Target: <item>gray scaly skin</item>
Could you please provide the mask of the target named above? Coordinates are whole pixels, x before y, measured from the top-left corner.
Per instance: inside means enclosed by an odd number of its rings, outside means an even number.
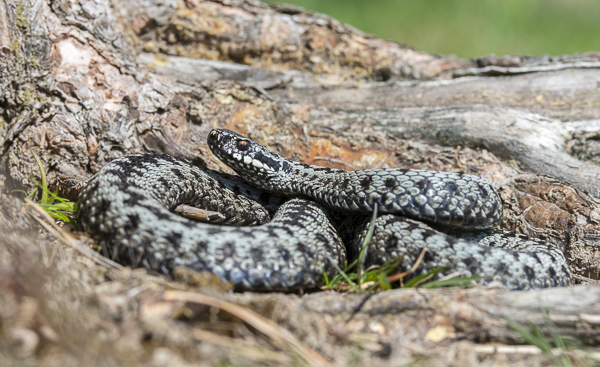
[[[475,229],[488,229],[498,224],[501,217],[501,206],[500,199],[491,185],[487,180],[476,176],[454,173],[405,169],[374,169],[354,171],[346,171],[315,166],[289,161],[244,137],[231,131],[222,129],[214,129],[208,135],[208,145],[214,154],[233,169],[245,180],[255,186],[269,191],[283,194],[302,195],[332,209],[350,214],[367,214],[373,211],[374,203],[378,204],[378,213],[403,215],[430,222]]]
[[[307,165],[289,161],[237,133],[222,129],[215,129],[208,135],[208,144],[214,154],[248,182],[260,188],[282,194],[301,195],[332,209],[352,214],[372,213],[376,202],[380,213],[394,214],[377,218],[374,235],[369,245],[375,249],[368,253],[368,264],[381,264],[397,258],[402,258],[400,269],[407,270],[416,262],[424,248],[425,254],[420,267],[420,273],[439,267],[448,267],[441,275],[455,273],[465,276],[482,277],[482,284],[496,279],[511,289],[527,289],[571,284],[571,274],[563,255],[555,246],[514,234],[495,233],[480,244],[449,236],[435,230],[424,224],[398,215],[402,215],[439,224],[472,229],[487,229],[496,225],[501,217],[500,199],[488,181],[475,176],[443,172],[397,169],[364,170],[351,172]],[[348,250],[350,254],[357,254],[366,234],[369,221],[364,219],[357,236]]]
[[[424,223],[394,215],[384,215],[376,219],[372,240],[369,243],[365,262],[371,265],[375,264],[380,265],[400,259],[399,271],[406,271],[416,264],[424,248],[425,252],[417,273],[424,273],[440,267],[448,267],[438,274],[438,278],[451,274],[463,277],[481,277],[480,283],[486,284],[494,280],[503,284],[509,289],[517,290],[570,285],[572,276],[563,255],[557,247],[540,240],[508,232],[492,231],[483,235],[478,243],[447,235],[432,228]],[[359,226],[360,230],[352,244],[353,252],[359,251],[366,236],[370,221],[367,217]]]
[[[322,270],[330,277],[345,263],[345,250],[325,211],[317,203],[301,199],[293,199],[280,206],[271,221],[266,223],[270,216],[281,203],[281,199],[245,185],[237,177],[221,174],[169,156],[148,154],[127,156],[111,162],[89,181],[78,197],[78,217],[84,229],[100,240],[108,255],[121,261],[169,274],[176,266],[183,265],[199,271],[206,270],[235,282],[238,290],[285,290],[314,287],[322,283]],[[490,228],[499,218],[499,200],[488,182],[472,176],[409,170],[371,170],[349,173],[290,162],[235,133],[221,130],[210,133],[209,143],[216,155],[228,162],[254,185],[264,182],[269,190],[302,195],[346,213],[366,213],[376,201],[383,211],[451,224],[460,224],[477,228]],[[447,272],[484,277],[483,283],[496,278],[513,290],[570,284],[571,276],[561,253],[543,242],[497,233],[487,238],[507,249],[495,249],[447,236],[419,222],[395,215],[384,215],[378,219],[368,258],[371,264],[379,264],[397,257],[402,257],[401,270],[412,266],[424,248],[426,252],[419,271],[447,265]],[[199,223],[173,214],[171,210],[179,204],[186,204],[220,212],[226,216],[226,223],[236,225],[259,225],[255,227],[228,227]],[[349,252],[358,253],[369,221],[358,217],[363,223]]]
[[[111,257],[123,262],[168,274],[177,266],[186,266],[199,271],[209,271],[235,283],[238,290],[285,290],[314,287],[320,284],[324,270],[330,277],[336,273],[335,266],[344,266],[345,250],[325,211],[316,203],[301,199],[290,200],[279,208],[270,222],[254,227],[231,227],[201,223],[179,216],[169,211],[181,203],[224,213],[229,224],[261,224],[270,219],[269,210],[279,203],[265,193],[249,187],[233,177],[199,167],[188,162],[168,156],[147,154],[128,156],[115,160],[100,170],[86,185],[78,197],[78,218],[84,230],[101,240],[101,244]]]

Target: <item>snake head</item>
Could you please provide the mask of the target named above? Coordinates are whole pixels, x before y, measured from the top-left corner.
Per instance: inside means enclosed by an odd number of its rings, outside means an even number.
[[[261,187],[269,186],[265,180],[273,180],[284,171],[287,165],[285,159],[270,151],[263,146],[239,134],[229,130],[223,129],[213,129],[208,135],[207,142],[214,155],[224,163],[230,167],[246,180],[256,184]]]

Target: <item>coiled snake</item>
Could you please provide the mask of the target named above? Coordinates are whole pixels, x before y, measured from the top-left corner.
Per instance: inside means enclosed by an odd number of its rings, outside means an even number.
[[[131,155],[115,160],[100,170],[85,186],[78,197],[78,217],[84,229],[100,240],[111,256],[124,262],[169,274],[180,264],[199,271],[209,271],[235,283],[238,290],[285,290],[316,287],[323,282],[323,271],[331,278],[343,266],[347,255],[356,256],[365,237],[369,223],[368,215],[376,204],[381,215],[377,220],[366,261],[372,264],[382,264],[392,259],[400,259],[399,271],[412,267],[424,248],[425,253],[417,273],[440,267],[448,267],[437,276],[457,272],[461,275],[483,277],[482,284],[496,279],[510,289],[527,289],[571,284],[571,274],[563,255],[555,246],[519,235],[494,231],[479,243],[446,235],[417,220],[460,228],[486,230],[496,226],[502,216],[500,199],[487,180],[467,174],[403,169],[376,169],[351,172],[296,163],[285,159],[237,133],[222,129],[213,129],[208,136],[208,145],[214,154],[238,173],[239,177],[216,172],[170,156],[153,154]],[[171,211],[181,203],[223,213],[229,226],[202,223],[178,216]],[[344,236],[346,247],[336,229],[341,216],[330,211],[353,216],[343,221],[357,233]]]

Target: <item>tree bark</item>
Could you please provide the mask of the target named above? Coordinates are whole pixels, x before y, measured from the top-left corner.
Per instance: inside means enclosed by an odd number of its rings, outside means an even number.
[[[289,6],[268,6],[257,1],[225,0],[72,1],[0,0],[0,183],[3,221],[8,221],[2,241],[7,263],[0,265],[0,287],[12,313],[32,322],[9,323],[10,313],[0,313],[0,336],[26,347],[12,350],[0,348],[11,358],[70,358],[88,362],[90,345],[118,352],[103,363],[160,364],[161,358],[204,358],[216,363],[229,353],[256,361],[294,362],[298,349],[285,355],[265,344],[257,332],[216,309],[164,298],[163,291],[173,288],[209,294],[250,308],[283,326],[331,363],[347,364],[353,352],[362,363],[407,363],[425,354],[433,365],[474,352],[465,352],[458,341],[516,343],[524,342],[507,319],[526,327],[529,322],[546,333],[555,327],[559,333],[593,346],[600,344],[600,294],[593,280],[599,279],[600,178],[600,53],[553,57],[487,57],[471,60],[426,54],[406,46],[380,40],[330,18]],[[208,131],[222,126],[243,133],[290,159],[339,168],[405,167],[457,171],[481,175],[491,180],[504,201],[503,228],[547,239],[565,251],[578,283],[590,283],[569,288],[507,293],[489,288],[458,290],[397,290],[369,296],[318,291],[307,296],[251,294],[232,295],[186,274],[182,283],[124,269],[110,269],[81,259],[75,263],[57,257],[45,268],[34,269],[46,256],[41,246],[58,246],[48,232],[36,237],[31,230],[37,223],[22,212],[12,190],[31,190],[41,175],[32,153],[38,155],[53,187],[68,179],[86,179],[114,158],[137,152],[163,152],[230,172],[209,153],[205,140]],[[228,321],[237,326],[210,342],[210,334],[197,334],[196,320],[212,326]],[[70,333],[88,311],[95,322],[83,326],[90,344],[81,345]],[[234,353],[224,346],[222,335],[244,344]],[[82,233],[74,242],[92,244]],[[531,356],[514,356],[528,362]],[[31,268],[31,279],[22,270]]]

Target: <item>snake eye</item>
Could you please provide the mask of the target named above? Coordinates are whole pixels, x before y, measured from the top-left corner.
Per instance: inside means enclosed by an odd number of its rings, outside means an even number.
[[[250,145],[248,141],[242,140],[240,140],[237,144],[237,148],[242,151],[244,151],[248,149]]]

